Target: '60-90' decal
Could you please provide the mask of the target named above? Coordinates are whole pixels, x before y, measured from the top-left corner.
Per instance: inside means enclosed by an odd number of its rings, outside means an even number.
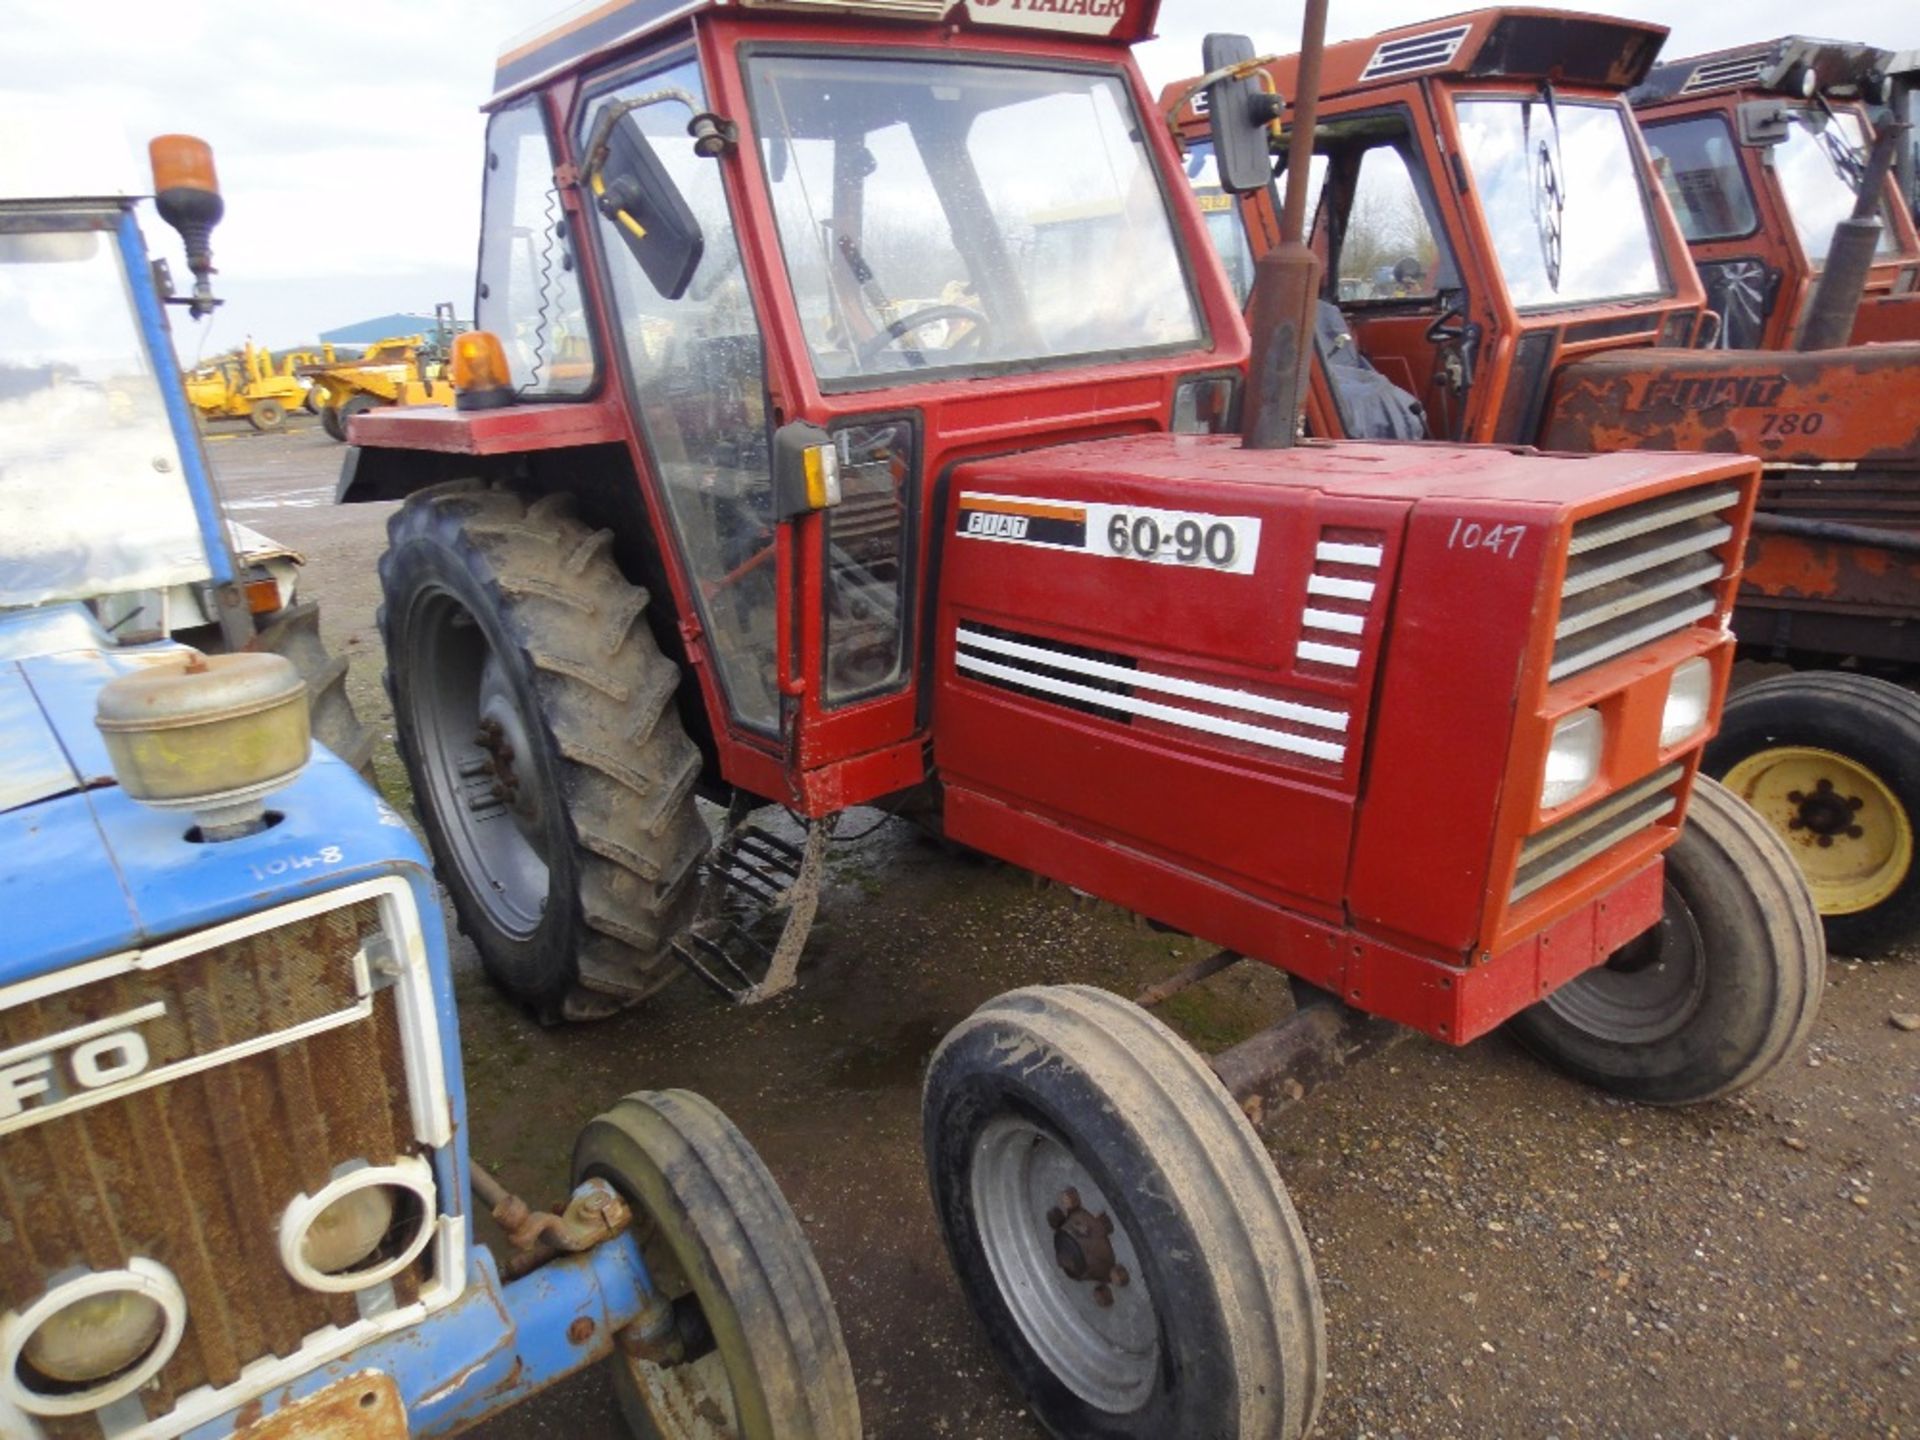
[[[1257,517],[1223,516],[1184,511],[1033,498],[965,491],[959,499],[955,534],[962,537],[1244,575],[1254,574],[1261,523]]]

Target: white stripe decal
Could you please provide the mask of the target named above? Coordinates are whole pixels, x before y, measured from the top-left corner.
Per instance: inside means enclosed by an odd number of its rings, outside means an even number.
[[[1297,644],[1296,653],[1298,659],[1329,664],[1346,668],[1356,668],[1362,655],[1358,649],[1324,644],[1308,640],[1302,640]]]
[[[1030,660],[1043,665],[1217,705],[1242,710],[1342,733],[1346,731],[1350,719],[1346,713],[1168,676],[1153,674],[1092,659],[1024,644],[960,627],[955,637],[960,645]]]
[[[1316,574],[1308,576],[1307,589],[1309,594],[1316,594],[1364,602],[1371,602],[1376,588],[1374,582],[1347,579]]]
[[[1340,764],[1344,757],[1344,745],[1297,735],[1087,687],[961,652],[956,655],[956,665],[964,670],[1008,681],[1024,688],[1060,695],[1088,703],[1262,746]]]
[[[1359,636],[1364,630],[1365,620],[1364,616],[1307,607],[1303,613],[1303,624],[1309,628]]]
[[[1382,563],[1384,551],[1382,546],[1361,545],[1327,541],[1319,541],[1316,546],[1315,559],[1321,561],[1376,568]]]

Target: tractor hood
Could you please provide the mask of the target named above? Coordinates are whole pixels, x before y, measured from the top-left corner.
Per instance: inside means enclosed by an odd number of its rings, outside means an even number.
[[[1529,447],[1460,446],[1442,443],[1305,442],[1288,451],[1245,449],[1236,437],[1161,434],[1074,443],[1011,457],[971,462],[955,478],[962,484],[988,480],[1000,484],[1030,476],[1121,478],[1146,484],[1165,497],[1200,482],[1218,482],[1407,503],[1441,501],[1578,506],[1701,470],[1724,471],[1725,463],[1674,456],[1630,453],[1541,455]]]
[[[1868,469],[1920,467],[1920,342],[1892,342],[1823,351],[1713,351],[1649,348],[1615,350],[1567,364],[1556,375],[1540,442],[1548,449],[1629,449],[1751,454],[1770,464],[1816,465],[1839,464]]]
[[[101,956],[120,953],[355,879],[404,869],[429,898],[426,860],[403,820],[339,760],[318,744],[306,770],[270,802],[280,821],[257,834],[213,845],[191,840],[191,816],[141,805],[119,789],[94,721],[96,694],[108,680],[179,649],[171,644],[114,649],[84,609],[75,606],[0,615],[0,988]]]

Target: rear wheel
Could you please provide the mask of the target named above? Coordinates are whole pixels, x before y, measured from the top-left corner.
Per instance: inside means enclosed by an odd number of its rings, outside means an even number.
[[[285,410],[280,401],[273,399],[264,399],[251,403],[247,418],[254,429],[261,432],[277,431],[283,427],[285,420]]]
[[[667,945],[690,922],[697,899],[696,870],[711,840],[692,797],[701,762],[674,709],[679,670],[662,656],[645,621],[648,593],[625,580],[610,556],[612,533],[582,524],[565,493],[529,499],[509,489],[459,481],[415,493],[389,522],[389,548],[381,558],[382,626],[401,752],[436,859],[461,921],[495,981],[546,1020],[595,1018],[642,998],[680,973]]]
[[[1759,813],[1788,846],[1813,892],[1831,948],[1841,954],[1873,956],[1920,935],[1920,865],[1916,865],[1916,825],[1920,820],[1920,697],[1890,682],[1839,671],[1780,676],[1741,690],[1728,701],[1720,731],[1707,750],[1705,766]]]
[[[328,653],[320,635],[318,603],[300,601],[278,612],[259,630],[252,648],[289,658],[307,683],[312,735],[371,783],[374,733],[357,718],[346,689],[348,659]]]
[[[345,432],[338,408],[331,405],[324,405],[318,412],[322,427],[326,434],[337,441],[345,441]]]
[[[611,1361],[616,1398],[630,1432],[641,1440],[858,1440],[861,1430],[852,1371],[831,1297],[795,1216],[756,1152],[716,1107],[687,1091],[629,1095],[587,1126],[575,1144],[574,1184],[596,1177],[608,1181],[628,1199],[656,1293],[672,1310],[656,1319],[642,1345],[622,1346]]]
[[[1089,986],[1020,989],[990,1001],[945,1037],[928,1070],[923,1110],[926,1153],[936,1210],[963,1289],[1015,1383],[1050,1431],[1060,1436],[1153,1437],[1181,1436],[1292,1440],[1311,1426],[1323,1383],[1325,1341],[1319,1292],[1307,1244],[1283,1185],[1244,1114],[1198,1054],[1140,1007]]]
[[[1804,882],[1782,842],[1742,801],[1704,775],[1696,780],[1686,825],[1666,856],[1665,906],[1661,921],[1600,966],[1569,981],[1509,1023],[1516,1038],[1543,1058],[1600,1088],[1645,1103],[1691,1104],[1732,1093],[1759,1080],[1800,1047],[1811,1028],[1824,982],[1825,951],[1816,913]]]

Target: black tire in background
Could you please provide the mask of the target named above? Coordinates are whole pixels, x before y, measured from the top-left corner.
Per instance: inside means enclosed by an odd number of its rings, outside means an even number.
[[[645,620],[648,592],[626,581],[611,557],[612,534],[581,523],[563,492],[532,498],[505,487],[459,480],[415,493],[388,522],[389,544],[379,563],[384,600],[380,614],[400,750],[439,870],[460,919],[494,981],[545,1020],[597,1018],[640,999],[682,973],[668,946],[690,921],[697,899],[696,872],[712,840],[693,799],[701,762],[673,707],[680,673],[660,652]]]
[[[1295,1440],[1311,1427],[1325,1378],[1325,1340],[1319,1290],[1306,1240],[1280,1178],[1248,1120],[1202,1058],[1149,1013],[1115,995],[1082,985],[1019,989],[991,1000],[947,1035],[930,1064],[923,1099],[924,1144],[935,1206],[960,1283],[1017,1389],[1053,1435],[1108,1440]],[[1097,1247],[1102,1226],[1110,1252],[1082,1250],[1081,1233]]]
[[[1756,809],[1788,846],[1811,885],[1833,953],[1871,958],[1920,937],[1920,863],[1916,862],[1915,834],[1920,832],[1920,697],[1890,682],[1859,674],[1815,671],[1774,677],[1737,691],[1729,698],[1718,734],[1707,747],[1703,767]]]
[[[642,1361],[617,1349],[611,1361],[616,1400],[634,1440],[685,1440],[722,1435],[744,1440],[859,1440],[861,1425],[852,1371],[831,1297],[798,1221],[758,1154],[719,1110],[698,1095],[679,1090],[630,1094],[586,1126],[575,1143],[573,1183],[604,1178],[628,1200],[655,1289],[674,1304],[676,1330],[697,1340],[670,1360]]]
[[[1666,902],[1663,918],[1652,930],[1621,948],[1606,965],[1579,975],[1507,1023],[1524,1046],[1583,1081],[1628,1099],[1655,1104],[1692,1104],[1733,1093],[1758,1081],[1798,1049],[1810,1031],[1824,984],[1825,948],[1811,897],[1785,846],[1751,809],[1710,778],[1699,776],[1679,839],[1666,852]]]

